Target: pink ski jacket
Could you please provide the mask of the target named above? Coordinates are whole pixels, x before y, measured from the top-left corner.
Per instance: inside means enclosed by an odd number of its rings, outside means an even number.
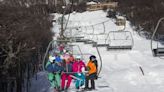
[[[82,68],[85,68],[85,63],[81,60],[79,61],[75,61],[72,66],[73,70],[73,72],[81,73],[82,72]]]

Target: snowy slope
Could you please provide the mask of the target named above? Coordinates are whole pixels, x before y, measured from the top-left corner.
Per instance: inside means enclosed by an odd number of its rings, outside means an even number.
[[[121,50],[113,51],[108,51],[103,47],[99,47],[100,52],[103,60],[103,66],[102,71],[98,80],[96,80],[96,86],[97,90],[94,92],[164,92],[164,64],[163,60],[157,57],[153,57],[151,53],[150,46],[150,40],[146,40],[146,39],[141,37],[135,32],[133,30],[130,26],[128,22],[126,25],[126,31],[130,31],[132,33],[134,40],[134,46],[132,50],[130,51],[119,51]],[[106,14],[102,11],[95,11],[93,12],[75,13],[71,14],[70,20],[71,22],[68,26],[68,27],[87,26],[96,24],[104,21],[109,20],[109,21],[105,23],[105,27],[108,32],[111,31],[115,31],[119,30],[119,27],[115,25],[112,19],[105,18]],[[32,84],[30,92],[51,92],[53,91],[50,89],[48,84],[48,80],[46,80],[46,74],[43,72],[39,72],[38,75],[40,79],[36,80],[32,79]],[[92,45],[87,45],[83,43],[73,43],[79,45],[83,52],[84,53],[93,53],[97,55],[96,49],[91,46]],[[98,33],[102,32],[103,28],[104,27],[100,24],[101,25],[94,26],[95,31]],[[55,24],[53,30],[55,32],[61,27]],[[144,76],[142,73],[139,67],[143,67],[142,68],[144,72]],[[84,32],[86,31],[85,28],[80,29]],[[67,15],[66,18],[67,20]],[[89,31],[89,26],[88,29]]]

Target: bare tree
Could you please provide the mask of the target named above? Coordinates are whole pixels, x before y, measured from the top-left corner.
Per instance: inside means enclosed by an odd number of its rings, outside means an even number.
[[[0,68],[2,72],[0,72],[0,76],[2,79],[4,81],[11,77],[15,78],[17,82],[17,92],[21,92],[22,90],[22,83],[25,75],[23,73],[27,70],[27,66],[31,65],[35,65],[30,68],[30,69],[34,69],[34,66],[39,64],[39,58],[41,58],[40,55],[43,55],[47,45],[52,39],[52,34],[50,30],[52,26],[51,24],[51,20],[49,20],[49,16],[48,7],[45,1],[46,0],[4,0],[3,4],[0,4],[0,55],[0,60],[1,60],[0,64]],[[2,91],[5,89],[0,89]],[[29,70],[32,71],[34,70]],[[1,80],[0,83],[1,85]]]

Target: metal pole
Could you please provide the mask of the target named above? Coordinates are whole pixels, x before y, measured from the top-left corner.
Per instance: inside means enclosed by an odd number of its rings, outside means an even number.
[[[100,60],[100,68],[97,75],[98,77],[102,69],[102,57],[101,56],[98,48],[96,44],[96,49],[98,53]]]
[[[53,39],[48,45],[47,50],[46,48],[46,52],[44,56],[42,66],[44,72],[45,70],[45,63],[46,57],[48,53],[48,51],[50,47],[50,46],[54,41]]]

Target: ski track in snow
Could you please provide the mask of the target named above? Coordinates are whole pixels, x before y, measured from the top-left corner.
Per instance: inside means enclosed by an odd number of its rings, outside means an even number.
[[[132,50],[130,51],[108,51],[103,47],[99,48],[103,61],[103,66],[102,71],[98,80],[96,80],[96,88],[97,90],[90,92],[164,92],[164,64],[163,60],[152,56],[150,48],[150,40],[146,40],[146,39],[141,37],[135,32],[133,30],[130,26],[129,22],[127,22],[125,30],[129,31],[132,33],[134,40],[134,46]],[[103,21],[109,19],[104,17],[107,15],[102,11],[95,11],[93,12],[75,13],[71,14],[70,20],[72,21],[69,26],[85,25],[86,26],[90,24],[99,23]],[[53,92],[46,77],[47,76],[45,72],[41,72],[37,74],[38,76],[38,80],[32,79],[31,87],[30,92]],[[75,43],[73,44],[78,44],[83,52],[84,53],[92,53],[98,55],[96,52],[96,48],[92,47],[92,45],[90,45],[82,43]],[[120,29],[110,20],[109,22],[105,23],[105,26],[106,30],[110,31],[114,31]],[[57,31],[59,27],[59,26],[55,24],[56,25],[53,26],[57,28],[52,28],[53,31]],[[99,25],[95,27],[95,31],[97,29],[101,29],[101,24],[99,27]],[[144,72],[143,76],[142,73],[139,67],[143,67],[142,68]],[[72,83],[71,87],[73,90],[74,86],[73,83]],[[79,23],[73,23],[73,21]],[[60,16],[58,15],[56,14],[56,16]],[[89,27],[88,30],[89,32]],[[72,92],[74,91],[69,91]]]

